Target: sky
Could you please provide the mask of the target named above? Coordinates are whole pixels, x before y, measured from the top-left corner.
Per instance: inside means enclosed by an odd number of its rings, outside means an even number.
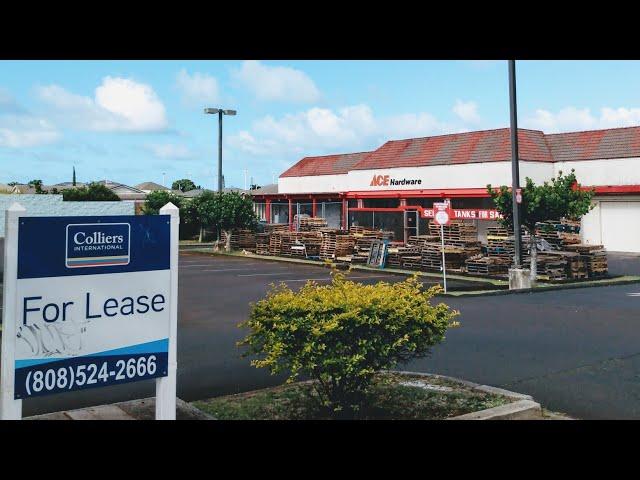
[[[0,61],[0,183],[41,179],[47,185],[71,180],[74,165],[80,182],[106,179],[132,185],[148,181],[169,185],[178,178],[190,178],[204,189],[217,187],[218,116],[203,114],[204,106],[237,110],[237,115],[223,117],[223,169],[226,186],[242,187],[252,182],[261,186],[277,180],[278,175],[302,157],[373,150],[388,140],[509,127],[508,71],[507,61],[135,61]],[[517,61],[518,123],[521,128],[537,129],[549,133],[640,125],[640,61]]]

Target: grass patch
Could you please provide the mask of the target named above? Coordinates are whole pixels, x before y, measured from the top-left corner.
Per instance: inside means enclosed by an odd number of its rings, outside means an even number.
[[[359,414],[357,418],[364,420],[431,420],[444,419],[510,403],[511,399],[498,395],[481,392],[455,382],[440,378],[383,373],[376,376],[368,395],[368,405]],[[221,420],[314,420],[329,419],[328,415],[316,404],[317,400],[311,382],[300,382],[256,391],[192,402],[195,407]]]

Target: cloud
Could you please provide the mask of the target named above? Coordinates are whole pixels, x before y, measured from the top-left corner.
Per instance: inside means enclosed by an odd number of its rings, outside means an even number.
[[[34,115],[30,113],[20,105],[16,101],[7,90],[0,88],[0,147],[16,149],[39,146],[53,143],[59,139],[60,135],[55,126],[45,119]]]
[[[244,130],[228,138],[230,146],[253,155],[321,154],[327,152],[342,151],[346,152],[372,148],[387,140],[454,132],[462,129],[438,121],[434,116],[426,112],[377,117],[368,105],[360,104],[345,107],[337,110],[315,107],[298,113],[285,115],[280,118],[266,116],[253,123],[251,131]]]
[[[184,145],[168,144],[155,144],[153,145],[149,145],[148,149],[157,157],[165,159],[183,159],[192,157],[192,153],[190,149]]]
[[[20,116],[16,115],[0,117],[0,147],[17,148],[35,147],[52,143],[59,139],[60,135],[58,131],[47,120],[26,115]]]
[[[605,107],[601,108],[599,114],[594,115],[589,108],[578,108],[570,106],[561,109],[555,113],[542,109],[537,109],[533,115],[524,119],[522,123],[524,127],[542,130],[547,133],[551,133],[632,126],[640,125],[640,108],[629,108],[621,107],[617,108]]]
[[[316,101],[320,98],[320,93],[312,79],[303,72],[289,67],[277,66],[269,66],[257,61],[243,61],[240,70],[233,72],[234,76],[260,100],[275,101],[287,101],[297,103],[308,103]]]
[[[467,123],[477,124],[481,122],[481,119],[478,113],[478,107],[476,102],[471,101],[465,102],[458,99],[455,104],[452,110],[461,120]]]
[[[182,92],[183,100],[187,105],[202,105],[208,103],[217,103],[219,100],[219,88],[218,83],[215,77],[195,72],[192,76],[184,68],[177,74],[176,81],[178,89]]]
[[[107,132],[150,132],[166,130],[168,124],[165,108],[151,86],[136,82],[130,79],[108,76],[103,79],[102,84],[96,88],[94,98],[74,94],[57,85],[44,86],[36,89],[36,94],[50,109],[51,116],[59,122],[77,129]]]
[[[9,91],[1,87],[0,88],[0,114],[6,113],[13,114],[18,114],[25,113],[25,109],[19,105],[9,92]]]

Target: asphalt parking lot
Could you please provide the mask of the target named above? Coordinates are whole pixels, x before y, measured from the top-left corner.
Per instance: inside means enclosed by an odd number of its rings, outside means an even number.
[[[451,375],[531,394],[545,406],[582,418],[640,418],[640,331],[637,314],[640,300],[640,284],[491,297],[446,298],[446,302],[461,312],[461,327],[450,331],[445,342],[435,348],[432,357],[416,361],[403,368]],[[188,401],[206,397],[250,390],[280,383],[283,379],[251,367],[235,344],[244,335],[236,325],[247,317],[251,302],[263,297],[270,283],[284,281],[295,289],[311,278],[321,283],[329,281],[329,271],[321,267],[289,264],[237,257],[213,257],[188,253],[180,257],[178,355],[178,396]],[[152,381],[25,400],[24,416],[150,396],[155,394]],[[354,271],[351,278],[366,283],[382,280],[397,281],[406,277],[386,273]]]

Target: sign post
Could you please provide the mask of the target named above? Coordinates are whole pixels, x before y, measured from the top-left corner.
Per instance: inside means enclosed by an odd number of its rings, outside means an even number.
[[[440,225],[441,235],[442,264],[443,280],[444,293],[447,293],[445,251],[444,236],[444,225],[449,225],[451,218],[451,207],[450,202],[447,201],[433,204],[434,214],[434,219],[435,223]]]
[[[17,300],[16,296],[17,276],[18,226],[19,216],[26,214],[26,209],[17,203],[13,203],[6,211],[5,228],[3,297],[4,301],[3,310],[3,327],[1,348],[2,348],[0,389],[0,420],[17,420],[22,418],[22,400],[14,398],[14,391],[15,375],[14,364],[16,341],[16,334]]]
[[[170,305],[170,326],[169,337],[168,370],[166,377],[161,377],[156,380],[156,420],[176,420],[177,374],[177,310],[178,288],[179,211],[173,203],[169,203],[160,209],[160,215],[170,215],[170,246],[170,268],[171,272],[170,289],[172,301]]]
[[[21,399],[152,379],[156,380],[156,419],[176,419],[176,364],[178,253],[178,209],[170,203],[161,208],[160,215],[145,216],[31,217],[16,203],[7,210],[6,225],[4,293],[0,419],[21,419]]]

